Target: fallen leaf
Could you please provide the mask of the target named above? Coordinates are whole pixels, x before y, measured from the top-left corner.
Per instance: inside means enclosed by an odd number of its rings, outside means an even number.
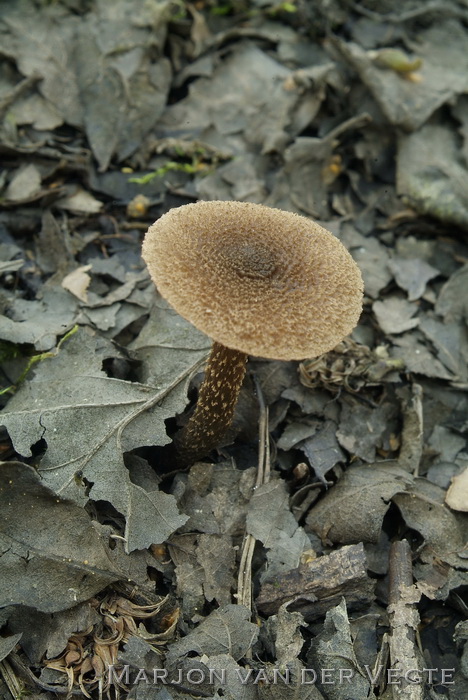
[[[419,556],[422,562],[430,563],[434,560],[434,556],[458,570],[467,572],[468,564],[464,551],[466,547],[465,526],[465,517],[449,509],[444,503],[446,492],[436,485],[424,479],[420,478],[405,492],[396,493],[392,498],[393,502],[397,505],[408,527],[418,532],[424,539],[424,544],[420,548]]]
[[[8,656],[15,648],[18,643],[22,637],[22,633],[18,633],[0,638],[0,662]]]
[[[103,203],[98,200],[88,192],[82,189],[79,189],[72,194],[57,200],[56,205],[59,208],[67,210],[77,214],[97,214],[103,207]]]
[[[235,587],[234,575],[235,571],[235,554],[230,537],[223,535],[212,535],[200,534],[197,554],[197,558],[204,571],[203,593],[208,602],[216,601],[220,607],[231,602],[231,592]]]
[[[444,222],[453,224],[465,228],[468,223],[468,198],[464,185],[468,177],[468,169],[458,158],[459,147],[456,133],[438,119],[434,119],[413,134],[400,136],[397,161],[397,190],[409,203],[417,211],[437,218]]]
[[[21,604],[33,607],[44,612],[54,612],[71,607],[89,598],[110,583],[123,577],[115,568],[107,554],[104,544],[85,510],[67,499],[59,497],[42,483],[39,475],[33,467],[18,462],[0,463],[0,513],[1,549],[0,566],[2,582],[0,606]]]
[[[335,543],[348,544],[362,542],[378,542],[383,519],[390,505],[390,499],[396,494],[406,490],[412,482],[410,475],[399,468],[397,462],[389,461],[371,465],[350,467],[337,484],[327,492],[321,500],[313,506],[306,519],[306,530],[315,532],[322,538]]]
[[[430,435],[427,441],[428,444],[436,454],[440,457],[441,461],[449,462],[453,462],[466,444],[465,438],[450,429],[440,425],[436,425]]]
[[[402,358],[408,371],[431,377],[450,380],[454,377],[434,355],[427,346],[421,341],[423,336],[416,332],[407,332],[401,337],[392,339],[393,346],[390,351],[391,357]]]
[[[391,270],[399,287],[408,292],[408,301],[414,301],[419,299],[424,294],[427,282],[441,274],[438,270],[423,260],[419,259],[407,259],[395,256],[388,261]]]
[[[330,669],[325,686],[319,676],[317,686],[324,692],[328,690],[327,683],[339,686],[343,684],[343,672],[347,671],[352,674],[352,696],[371,699],[376,697],[372,691],[369,679],[362,670],[354,652],[354,643],[347,611],[345,598],[343,596],[342,603],[327,611],[323,627],[315,639],[307,657],[308,667],[316,669]],[[373,659],[368,659],[368,663],[373,666]],[[346,695],[334,695],[337,699]],[[349,691],[345,691],[348,696]]]
[[[365,293],[373,299],[377,299],[381,290],[385,288],[392,278],[391,274],[388,267],[389,255],[388,249],[384,246],[374,237],[367,237],[358,232],[350,223],[343,224],[339,238],[349,250],[361,271],[364,282]]]
[[[265,630],[274,647],[272,656],[278,660],[278,665],[280,666],[293,663],[302,650],[305,641],[301,633],[301,628],[305,627],[304,619],[300,613],[287,611],[286,606],[281,606],[277,614],[269,617],[266,621]]]
[[[135,340],[128,345],[134,357],[143,363],[143,380],[160,387],[172,383],[174,377],[190,363],[195,364],[208,354],[211,344],[211,340],[173,310],[165,300],[157,295],[153,300],[148,320]]]
[[[315,434],[320,425],[321,424],[317,421],[312,424],[308,423],[293,422],[287,425],[281,436],[277,442],[277,448],[287,451],[293,448],[299,443]]]
[[[338,443],[336,434],[337,430],[337,425],[332,421],[326,421],[322,427],[312,436],[303,441],[298,447],[306,456],[317,477],[325,484],[325,474],[338,463],[345,460],[345,456]]]
[[[30,344],[35,346],[36,350],[43,351],[49,350],[56,345],[58,336],[62,336],[72,328],[76,321],[78,311],[77,302],[69,293],[57,286],[45,288],[39,300],[16,299],[14,304],[6,310],[7,315],[0,316],[0,338],[19,344]]]
[[[87,289],[91,281],[91,277],[86,273],[91,269],[91,265],[85,265],[76,269],[64,277],[61,283],[62,287],[71,293],[86,304],[87,302]]]
[[[126,528],[125,532],[127,552],[139,549],[149,548],[152,544],[158,544],[163,542],[176,530],[187,522],[189,516],[180,514],[174,497],[161,491],[147,491],[132,483],[129,488],[129,497],[126,512]]]
[[[420,321],[419,318],[412,318],[418,312],[418,305],[412,304],[406,300],[395,297],[389,297],[381,301],[375,301],[372,306],[374,313],[383,332],[387,334],[399,334],[418,326]]]
[[[468,285],[468,264],[466,264],[455,272],[443,286],[438,297],[436,305],[436,312],[443,317],[446,322],[454,321],[457,322],[468,319],[468,302],[466,292]]]
[[[421,127],[438,108],[459,94],[466,92],[468,83],[467,70],[468,41],[462,23],[454,19],[449,18],[436,23],[418,33],[417,55],[422,59],[422,65],[420,69],[421,81],[416,83],[405,80],[396,72],[391,70],[382,70],[374,61],[373,55],[353,42],[336,41],[339,50],[358,73],[362,81],[368,88],[391,124],[397,125],[406,131],[413,131]],[[427,140],[425,144],[431,144],[431,150],[435,143]]]
[[[174,496],[164,494],[148,494],[131,483],[129,471],[124,464],[122,453],[143,445],[166,444],[170,441],[165,430],[164,419],[182,410],[185,404],[185,379],[192,369],[193,352],[188,354],[189,365],[168,377],[168,383],[158,389],[152,386],[110,378],[101,369],[103,359],[97,350],[103,343],[81,330],[64,344],[57,355],[37,365],[33,379],[21,386],[1,415],[0,421],[7,429],[18,453],[30,457],[32,445],[44,438],[47,448],[39,467],[43,483],[62,497],[67,497],[82,505],[90,499],[108,501],[121,513],[128,516],[126,531],[127,545],[139,547],[162,541],[184,521],[176,514]],[[108,346],[107,353],[115,354]]]
[[[339,425],[336,435],[339,444],[350,453],[368,462],[372,462],[376,456],[377,447],[386,447],[384,441],[393,427],[395,417],[399,412],[393,403],[387,402],[374,408],[358,404],[354,402],[343,402]]]
[[[452,478],[452,481],[446,495],[445,502],[448,506],[454,510],[468,512],[468,467],[462,473],[457,475]]]
[[[268,580],[275,577],[279,573],[297,567],[300,561],[300,557],[309,544],[308,538],[303,530],[297,523],[289,508],[289,496],[284,482],[276,479],[256,488],[253,494],[248,507],[246,525],[246,532],[262,542],[268,552],[268,568],[263,578]]]
[[[233,657],[236,661],[242,658],[258,637],[259,627],[251,621],[251,611],[242,605],[229,604],[214,611],[200,623],[198,627],[192,630],[183,638],[170,645],[166,658],[166,664],[168,668],[176,667],[182,658],[190,654],[195,658],[203,655],[228,654]]]
[[[63,652],[71,635],[77,631],[85,629],[101,620],[95,608],[87,601],[66,610],[50,613],[41,612],[28,606],[15,606],[8,620],[8,626],[14,631],[22,634],[21,647],[33,664],[39,664],[44,657],[51,658],[57,656]]]
[[[187,481],[179,486],[185,490],[179,502],[184,513],[188,514],[190,518],[184,529],[189,532],[197,531],[208,534],[221,534],[232,535],[238,533],[244,526],[245,516],[247,507],[255,481],[255,468],[250,468],[240,472],[231,462],[215,464],[197,463],[190,468]]]
[[[454,381],[466,381],[468,378],[468,330],[464,323],[453,321],[445,323],[426,314],[420,320],[419,327],[423,334],[427,337],[437,350],[439,359],[454,376]]]
[[[5,195],[6,199],[11,202],[26,200],[39,192],[41,187],[41,176],[39,170],[32,164],[30,164],[15,173],[6,190]]]

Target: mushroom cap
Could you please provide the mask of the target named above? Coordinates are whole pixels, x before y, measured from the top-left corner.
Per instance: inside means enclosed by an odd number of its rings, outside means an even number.
[[[333,349],[357,324],[362,308],[363,284],[359,269],[342,243],[332,234],[311,220],[299,215],[257,204],[233,201],[203,201],[170,210],[150,227],[143,242],[143,256],[151,276],[159,291],[179,314],[217,342],[250,355],[285,360],[315,357]]]

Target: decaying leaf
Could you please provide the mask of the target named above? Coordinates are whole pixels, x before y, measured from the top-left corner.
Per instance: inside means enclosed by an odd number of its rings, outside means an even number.
[[[75,633],[93,626],[99,622],[99,616],[96,611],[95,598],[62,611],[51,613],[46,613],[24,605],[14,606],[8,618],[8,625],[14,631],[22,634],[22,640],[21,647],[32,663],[39,665],[44,658],[49,659],[60,655],[66,647],[69,638]]]
[[[399,358],[403,360],[407,370],[416,374],[431,377],[448,380],[455,378],[433,354],[427,345],[423,343],[421,335],[417,332],[406,332],[403,336],[392,339],[393,347],[390,352],[393,358]]]
[[[180,377],[181,382],[172,392],[107,377],[100,367],[107,351],[100,356],[95,339],[81,331],[68,341],[58,355],[38,366],[33,380],[18,390],[0,419],[8,430],[18,453],[26,457],[31,455],[31,446],[40,440],[45,440],[47,449],[39,468],[43,483],[59,495],[84,505],[89,497],[110,502],[120,512],[128,516],[126,530],[127,548],[139,548],[163,541],[187,519],[179,515],[172,495],[155,493],[148,494],[132,483],[123,460],[123,452],[144,444],[164,444],[169,441],[164,428],[164,418],[182,410],[184,403],[184,373]]]
[[[334,693],[332,698],[344,698],[349,691],[345,684],[350,682],[343,679],[352,679],[353,694],[357,697],[376,698],[372,690],[369,677],[361,667],[354,651],[352,634],[346,606],[346,602],[343,598],[338,605],[327,612],[323,628],[318,636],[314,640],[308,655],[308,667],[316,669],[331,669],[324,684],[319,676],[318,686],[323,692],[327,692],[327,682],[331,685],[344,686],[342,692]],[[369,659],[369,667],[373,659]]]
[[[184,529],[190,532],[196,531],[208,534],[217,534],[236,535],[243,531],[247,506],[250,499],[255,482],[255,468],[250,468],[242,472],[236,469],[230,462],[215,465],[206,463],[195,464],[190,470],[188,477],[184,475],[180,476],[175,491],[184,490],[183,495],[179,501],[184,513],[190,516]]]
[[[431,562],[436,557],[456,568],[466,571],[468,567],[468,563],[465,557],[466,540],[465,531],[466,523],[464,518],[461,514],[452,512],[444,503],[445,491],[436,485],[422,479],[416,481],[414,487],[410,488],[407,493],[397,493],[391,498],[400,510],[407,525],[421,534],[424,539],[424,544],[420,552],[420,557],[423,562]]]
[[[63,121],[76,127],[84,127],[96,158],[103,169],[107,168],[113,154],[117,152],[122,159],[135,150],[163,109],[171,75],[169,62],[162,56],[155,71],[150,71],[150,56],[154,59],[153,51],[162,45],[168,20],[165,14],[166,3],[153,3],[137,8],[126,0],[119,0],[111,6],[100,2],[83,15],[82,21],[77,24],[72,13],[64,15],[58,7],[37,8],[32,2],[20,7],[10,4],[4,8],[2,27],[6,52],[18,61],[20,71],[27,76],[40,75],[40,92],[55,119],[55,123]],[[127,21],[131,14],[133,22]]]
[[[421,80],[417,83],[402,79],[397,70],[383,70],[375,61],[375,55],[366,51],[354,43],[337,42],[339,49],[358,73],[371,92],[389,121],[407,131],[413,131],[422,125],[435,110],[453,96],[465,92],[467,80],[464,68],[455,57],[461,52],[466,57],[467,38],[460,22],[454,19],[448,19],[441,23],[437,23],[418,35],[418,58],[422,59],[422,63],[419,67]],[[447,31],[451,38],[451,42],[446,42]],[[454,60],[457,67],[454,71]]]
[[[413,134],[401,136],[399,145],[397,181],[399,193],[405,196],[412,206],[422,213],[432,215],[446,222],[466,227],[468,220],[468,199],[463,184],[468,175],[468,169],[457,157],[458,148],[455,134],[438,121],[438,119],[426,124]]]
[[[396,429],[394,421],[398,409],[393,402],[387,401],[376,407],[360,406],[359,413],[356,409],[357,403],[353,400],[343,402],[339,426],[336,434],[339,444],[350,453],[357,456],[367,462],[371,462],[376,458],[377,450],[382,449],[389,451],[391,437]]]
[[[265,632],[268,636],[269,643],[273,646],[270,650],[272,654],[278,661],[278,665],[285,665],[294,661],[301,651],[304,645],[304,639],[300,632],[301,627],[305,627],[305,622],[301,614],[297,612],[289,612],[286,605],[282,605],[277,614],[269,617],[265,626]]]
[[[66,499],[57,496],[41,482],[40,477],[32,467],[16,462],[0,464],[1,492],[0,523],[3,553],[0,559],[3,581],[0,606],[15,604],[29,605],[45,612],[52,612],[65,609],[85,600],[110,583],[121,578],[121,574],[112,564],[104,544],[86,512],[79,506]]]
[[[298,566],[302,554],[308,543],[308,539],[302,528],[298,526],[296,521],[289,508],[287,492],[283,481],[272,481],[256,488],[248,507],[246,523],[246,532],[262,542],[269,551],[267,556],[269,564],[264,579],[271,579],[281,572]]]
[[[444,317],[444,321],[458,321],[468,319],[468,304],[465,293],[468,276],[468,265],[464,265],[452,275],[442,288],[439,296],[437,300],[436,309],[437,313]]]
[[[190,632],[187,636],[172,644],[167,654],[166,661],[168,668],[175,668],[182,658],[192,652],[199,656],[205,655],[228,654],[237,661],[242,658],[258,636],[258,627],[250,621],[250,611],[243,606],[230,604],[212,612],[198,627]]]
[[[396,695],[416,698],[444,691],[453,700],[467,697],[465,629],[452,641],[466,583],[466,454],[468,358],[467,295],[468,48],[463,2],[404,0],[396,12],[389,2],[235,2],[151,0],[78,1],[0,0],[0,197],[0,345],[2,400],[0,452],[7,460],[0,499],[0,534],[4,539],[0,567],[5,607],[0,612],[2,670],[39,687],[10,687],[11,694],[59,692],[137,700],[177,700],[195,695],[232,700],[327,700]],[[326,355],[299,363],[252,359],[232,433],[205,461],[174,475],[169,441],[191,412],[211,341],[174,313],[156,293],[140,256],[142,235],[168,209],[201,199],[255,202],[314,217],[341,240],[358,263],[365,283],[363,314],[352,336]],[[428,666],[457,667],[454,686],[414,685],[414,692],[386,683],[385,670],[402,656],[412,662],[416,609],[422,614],[418,637]],[[408,578],[395,607],[394,547],[409,531]],[[310,666],[353,672],[351,683],[303,682],[302,673]],[[180,683],[152,686],[152,670],[183,673]],[[188,672],[210,673],[227,671],[225,682],[188,682]],[[255,488],[258,466],[271,466],[270,483]],[[110,663],[125,673],[113,689],[108,686]],[[393,579],[391,605],[386,602],[386,575]],[[381,635],[390,622],[394,639]],[[250,617],[251,596],[259,614]],[[171,594],[162,610],[161,592]]]
[[[6,310],[8,315],[0,316],[0,338],[19,344],[32,344],[38,352],[49,350],[56,345],[58,336],[62,336],[72,328],[77,318],[77,302],[68,292],[57,287],[44,290],[41,299],[31,301],[19,299]]]
[[[408,294],[408,299],[410,302],[419,299],[425,292],[427,283],[436,277],[440,274],[438,270],[423,260],[418,258],[412,259],[402,258],[395,256],[389,262],[389,266],[395,276],[395,280],[400,288],[404,289]]]
[[[16,646],[22,637],[22,633],[17,633],[19,634],[15,634],[5,637],[1,638],[0,643],[0,662],[11,653]]]
[[[19,171],[20,172],[15,173],[5,193],[6,198],[11,202],[18,200],[24,201],[30,198],[32,198],[39,192],[41,184],[41,175],[37,168],[32,163]]]
[[[212,602],[216,600],[218,604],[222,606],[228,604],[231,600],[231,592],[234,588],[235,561],[232,538],[227,535],[204,534],[198,535],[182,534],[171,537],[169,550],[171,558],[175,565],[175,572],[178,595],[183,599],[182,613],[186,619],[193,619],[199,615],[199,611],[207,601]]]
[[[57,201],[57,206],[62,209],[78,214],[97,214],[102,208],[102,202],[93,197],[90,193],[79,188],[78,190],[67,196]]]
[[[381,328],[387,334],[398,334],[411,329],[419,325],[419,318],[413,318],[419,308],[415,305],[410,303],[404,299],[400,299],[396,297],[391,297],[383,301],[375,301],[372,307]]]
[[[336,436],[337,426],[333,421],[326,421],[317,431],[314,435],[304,440],[298,447],[303,451],[307,458],[317,477],[324,483],[326,473],[345,458],[343,451],[341,450]]]
[[[363,276],[365,293],[373,299],[378,298],[380,291],[385,288],[390,281],[392,277],[391,273],[388,267],[388,262],[390,258],[389,254],[385,247],[374,237],[364,236],[360,233],[352,226],[348,224],[343,224],[340,234],[340,240],[348,247],[359,267]]]
[[[412,482],[412,477],[398,467],[398,462],[390,461],[370,465],[350,467],[337,484],[312,509],[307,517],[306,528],[314,531],[324,539],[345,544],[363,541],[368,542],[377,542],[383,519],[389,507],[391,498],[397,493],[406,491]]]

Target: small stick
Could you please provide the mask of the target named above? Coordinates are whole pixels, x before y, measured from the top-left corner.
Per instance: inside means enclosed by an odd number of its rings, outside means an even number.
[[[420,683],[411,682],[410,677],[414,677],[415,672],[422,676],[422,665],[419,652],[416,645],[416,633],[420,620],[416,605],[420,598],[420,594],[413,585],[411,550],[407,540],[393,542],[390,551],[389,574],[390,583],[388,612],[391,630],[391,634],[389,639],[391,668],[389,672],[395,675],[391,687],[394,700],[423,700],[424,694],[424,686]]]
[[[270,475],[270,462],[269,441],[268,418],[268,408],[265,403],[258,378],[254,378],[260,410],[259,425],[259,451],[256,483],[254,489],[269,481]],[[252,606],[252,562],[256,540],[251,534],[246,534],[243,542],[239,567],[236,598],[238,604],[243,605],[251,610]]]

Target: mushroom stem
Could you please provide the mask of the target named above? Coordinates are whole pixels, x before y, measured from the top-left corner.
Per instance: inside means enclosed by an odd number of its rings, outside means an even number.
[[[204,381],[200,387],[198,401],[194,412],[186,426],[175,435],[174,440],[179,465],[186,465],[192,463],[208,454],[212,450],[218,446],[226,434],[231,424],[235,408],[246,370],[247,354],[237,350],[230,349],[219,343],[214,342],[206,368]]]

